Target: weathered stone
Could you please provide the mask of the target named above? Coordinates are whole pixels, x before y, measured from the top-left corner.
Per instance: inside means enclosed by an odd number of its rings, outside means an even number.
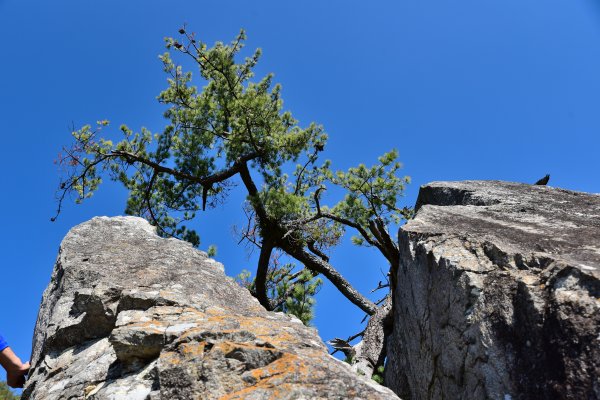
[[[103,218],[94,219],[72,229],[63,241],[50,283],[44,294],[34,335],[32,369],[22,399],[130,399],[137,400],[180,399],[397,399],[391,391],[353,373],[348,365],[331,357],[314,329],[304,326],[298,319],[264,310],[250,293],[225,276],[221,265],[186,243],[177,240],[160,238],[145,220],[131,217]]]
[[[600,392],[600,196],[547,187],[494,181],[467,181],[463,182],[437,182],[421,187],[417,204],[418,212],[400,231],[401,267],[397,277],[394,332],[389,344],[385,383],[401,396],[410,399],[559,399],[599,399]]]

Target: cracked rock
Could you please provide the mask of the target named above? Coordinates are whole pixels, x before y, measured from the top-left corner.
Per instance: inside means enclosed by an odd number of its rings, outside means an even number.
[[[435,182],[421,187],[417,204],[418,213],[399,231],[400,262],[395,299],[395,327],[389,345],[385,381],[397,394],[406,399],[599,399],[600,393],[600,196],[548,187],[495,181],[465,181],[461,182]]]
[[[267,312],[246,290],[224,275],[223,266],[188,244],[177,240],[160,238],[145,220],[132,217],[99,217],[73,228],[63,240],[50,283],[44,293],[35,330],[30,375],[21,398],[41,400],[125,399],[136,400],[219,399],[398,399],[392,391],[354,374],[348,365],[331,357],[314,329],[302,325],[297,319],[278,313]]]

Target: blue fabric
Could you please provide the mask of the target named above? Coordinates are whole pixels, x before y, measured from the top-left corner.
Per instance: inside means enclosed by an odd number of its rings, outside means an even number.
[[[0,334],[0,351],[1,351],[8,347],[8,344],[2,336]]]

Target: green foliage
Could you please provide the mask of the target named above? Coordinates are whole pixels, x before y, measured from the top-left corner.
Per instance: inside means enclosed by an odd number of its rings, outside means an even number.
[[[312,272],[306,269],[294,273],[295,265],[291,263],[281,265],[277,265],[279,260],[275,256],[268,271],[267,282],[268,294],[274,307],[273,311],[279,311],[294,315],[302,321],[305,325],[309,325],[314,316],[314,308],[316,301],[314,297],[318,292],[323,282]],[[235,278],[241,286],[246,287],[252,294],[255,289],[255,281],[248,270],[244,270]]]
[[[65,196],[74,194],[76,203],[90,198],[105,178],[120,182],[129,192],[125,213],[144,217],[157,226],[159,235],[179,237],[199,247],[201,237],[187,225],[199,212],[223,202],[234,185],[232,178],[239,177],[247,191],[248,226],[241,232],[242,238],[258,247],[267,240],[270,249],[281,249],[304,263],[296,271],[295,263],[270,263],[266,279],[267,295],[275,309],[291,313],[307,323],[313,318],[314,298],[322,283],[318,273],[331,277],[326,251],[338,244],[346,229],[355,230],[354,244],[375,246],[390,259],[395,259],[387,243],[382,243],[383,225],[396,224],[409,216],[411,210],[399,209],[397,205],[409,178],[397,176],[401,167],[395,150],[381,156],[376,165],[368,167],[363,164],[345,171],[333,172],[330,161],[318,161],[327,144],[327,136],[320,125],[313,123],[303,127],[284,109],[280,85],[274,84],[272,73],[256,80],[253,71],[260,58],[260,48],[241,60],[246,35],[243,31],[229,44],[218,42],[211,48],[181,28],[181,39],[166,38],[167,51],[159,57],[167,77],[167,87],[157,98],[165,107],[166,128],[155,133],[143,127],[137,132],[125,125],[120,125],[120,139],[103,138],[103,131],[110,128],[109,120],[101,120],[72,132],[75,143],[60,156],[58,162],[65,170],[59,193],[59,210]],[[332,186],[343,188],[345,197],[331,208],[320,204],[323,191]],[[193,75],[175,63],[171,51],[193,60],[199,69],[195,77],[201,84],[201,91],[193,82]],[[376,306],[363,297],[354,303],[371,312]],[[255,285],[250,275],[242,275],[239,280],[255,293]],[[340,278],[335,278],[339,289],[349,286]],[[217,248],[209,247],[208,254],[214,257]],[[356,292],[345,291],[346,296],[357,296]],[[373,230],[374,220],[379,225]]]
[[[384,381],[385,367],[383,366],[381,366],[377,368],[377,370],[373,373],[372,378],[373,380],[382,385],[384,385]]]
[[[394,224],[399,224],[401,220],[405,219],[404,210],[397,208],[398,199],[403,195],[406,184],[410,183],[410,178],[397,176],[402,164],[397,161],[398,155],[397,150],[392,150],[378,158],[379,163],[370,167],[361,164],[346,171],[338,171],[334,173],[327,168],[322,170],[323,175],[334,184],[343,187],[347,193],[343,200],[334,206],[332,213],[353,222],[362,227],[368,227],[371,220],[378,218],[382,220],[385,225]],[[365,238],[357,235],[352,237],[353,243],[357,245],[365,245]]]
[[[267,184],[261,192],[270,215],[276,218],[298,213],[302,207],[303,197],[285,194],[285,178],[282,172],[282,164],[296,160],[316,142],[323,142],[327,139],[321,127],[314,124],[302,129],[289,111],[283,111],[283,102],[280,97],[281,86],[272,84],[272,74],[256,82],[252,82],[254,68],[260,56],[260,49],[240,63],[234,61],[243,46],[246,34],[242,31],[231,44],[217,43],[212,49],[190,37],[189,45],[185,48],[174,39],[166,39],[167,49],[173,48],[193,58],[199,66],[199,75],[207,82],[200,94],[191,83],[192,74],[175,65],[169,52],[160,56],[165,72],[169,75],[168,86],[157,98],[168,107],[164,115],[170,122],[162,132],[154,134],[144,127],[137,134],[124,124],[120,128],[124,138],[116,143],[99,137],[101,130],[109,126],[108,120],[98,121],[94,130],[89,124],[73,132],[76,143],[60,161],[76,170],[62,183],[63,187],[76,194],[77,203],[91,197],[102,181],[102,173],[108,173],[110,178],[120,182],[130,191],[126,210],[128,214],[144,216],[160,227],[161,235],[178,236],[198,246],[200,237],[180,224],[194,218],[207,200],[209,208],[222,199],[230,185],[227,180],[198,185],[191,178],[204,177],[232,167],[239,159],[251,159]],[[157,171],[152,165],[172,165],[177,174],[173,175],[164,170]]]
[[[4,381],[0,381],[0,400],[16,400],[20,399],[21,396],[18,395],[13,392]]]
[[[212,258],[216,257],[217,253],[217,246],[213,245],[210,245],[207,250],[207,255]]]
[[[305,269],[300,275],[294,283],[290,282],[289,274],[285,276],[281,283],[277,287],[278,295],[281,296],[288,291],[291,286],[293,289],[290,295],[287,296],[284,303],[280,307],[281,311],[294,315],[300,319],[305,325],[309,325],[310,321],[314,318],[314,306],[316,302],[314,297],[318,292],[323,282],[310,271]]]

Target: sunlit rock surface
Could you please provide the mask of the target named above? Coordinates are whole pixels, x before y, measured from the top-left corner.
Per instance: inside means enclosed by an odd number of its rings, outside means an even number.
[[[265,311],[249,293],[224,275],[222,266],[188,244],[177,240],[160,238],[145,220],[132,217],[105,218],[100,217],[73,228],[63,241],[49,286],[44,293],[34,336],[31,374],[22,399],[127,399],[132,400],[187,399],[397,399],[391,391],[353,373],[347,365],[331,357],[314,329],[308,328],[295,318]]]
[[[401,266],[397,279],[394,334],[390,341],[385,382],[402,397],[409,399],[600,399],[600,196],[541,186],[493,181],[466,181],[461,182],[435,182],[421,187],[417,204],[418,212],[400,231]]]

